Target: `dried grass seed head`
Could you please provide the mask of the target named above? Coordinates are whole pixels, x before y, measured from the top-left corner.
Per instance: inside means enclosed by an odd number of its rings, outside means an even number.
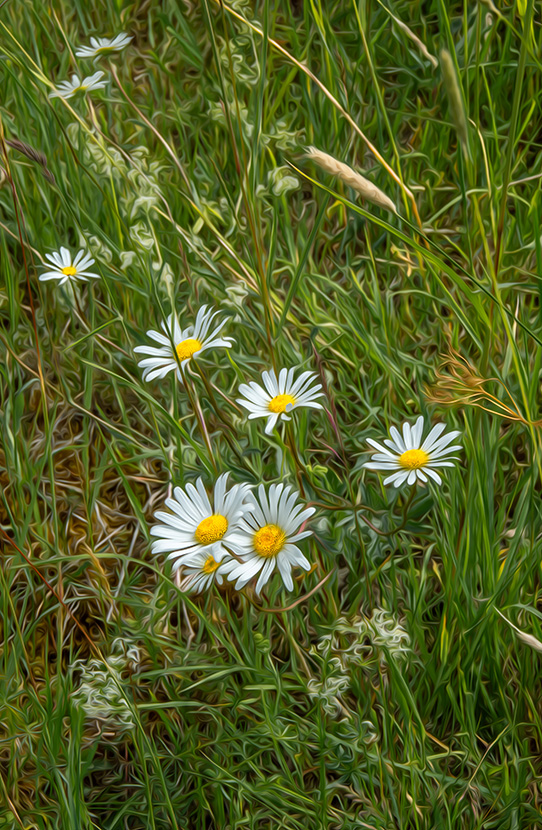
[[[332,175],[336,176],[353,189],[363,198],[375,205],[396,214],[397,212],[395,205],[389,197],[374,184],[345,163],[339,161],[332,156],[312,146],[307,149],[306,155],[310,158],[322,169]]]

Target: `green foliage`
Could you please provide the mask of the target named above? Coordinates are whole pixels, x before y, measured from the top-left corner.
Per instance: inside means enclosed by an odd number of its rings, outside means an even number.
[[[541,155],[541,31],[532,0],[515,4],[396,0],[217,2],[32,2],[0,3],[0,347],[1,618],[3,641],[0,693],[0,829],[323,828],[331,829],[541,828],[542,691],[539,653],[521,640],[495,609],[525,633],[542,640],[540,479],[542,470],[539,393],[542,334]],[[306,551],[315,571],[296,574],[294,594],[286,594],[277,575],[259,598],[228,585],[198,598],[180,592],[164,559],[150,554],[149,529],[171,486],[229,470],[236,481],[301,483],[306,500],[318,505]],[[366,440],[419,415],[463,431],[461,464],[445,473],[443,487],[396,491],[361,465],[368,459]],[[146,385],[133,352],[174,308],[187,324],[205,302],[230,317],[225,332],[237,341],[231,351],[207,352],[186,389],[171,375]],[[303,410],[269,436],[235,404],[238,386],[274,365],[312,368],[325,381],[329,413]],[[397,217],[362,202],[303,155],[310,144],[359,170],[398,205]],[[101,279],[73,287],[39,281],[44,255],[63,246],[90,248]],[[93,62],[75,59],[74,51],[91,37],[123,32],[135,36],[128,49]],[[64,101],[47,97],[57,82],[105,70],[108,88]],[[437,59],[445,49],[458,88],[463,152]],[[198,397],[210,440],[207,444],[190,397]],[[46,163],[11,142],[16,139],[46,157]]]

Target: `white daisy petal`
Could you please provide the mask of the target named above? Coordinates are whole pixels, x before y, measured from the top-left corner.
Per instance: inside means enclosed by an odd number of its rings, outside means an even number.
[[[265,433],[267,434],[271,434],[279,418],[279,414],[271,414],[273,415],[269,416],[267,424],[265,428]]]
[[[284,394],[286,387],[286,383],[288,375],[288,369],[284,368],[280,370],[278,378],[278,388],[279,394]]]
[[[291,564],[286,558],[282,558],[281,560],[277,562],[278,569],[282,577],[283,582],[287,590],[292,591],[293,589],[293,581],[291,573]]]
[[[40,275],[39,278],[40,281],[47,281],[53,279],[61,279],[64,283],[65,279],[62,275],[57,272],[50,271]]]
[[[434,426],[429,433],[426,438],[421,447],[425,452],[435,443],[437,439],[445,429],[445,424],[439,423]]]
[[[164,347],[142,346],[138,346],[134,348],[134,352],[148,355],[150,357],[161,357],[166,354]]]
[[[148,382],[158,378],[163,379],[168,373],[176,368],[174,364],[173,364],[163,366],[161,365],[154,369],[149,367],[144,369],[143,375],[143,379]]]
[[[80,271],[85,271],[91,266],[95,263],[95,259],[88,254],[81,250],[77,256],[74,261],[74,265],[76,265]]]
[[[162,346],[166,346],[166,347],[171,345],[171,339],[167,336],[160,333],[156,331],[151,330],[147,332],[147,333],[150,338],[157,342]],[[140,349],[144,347],[138,347],[134,350]]]
[[[412,428],[412,443],[413,447],[419,447],[422,435],[423,433],[424,417],[420,415],[415,424]]]
[[[230,348],[235,341],[232,337],[225,337],[223,338],[215,338],[209,341],[207,340],[200,351],[202,351],[213,348]],[[226,321],[225,321],[220,325],[225,325]]]
[[[313,372],[307,371],[302,373],[296,381],[288,384],[290,389],[291,394],[297,397],[301,396],[310,385],[315,392],[323,388],[321,383],[315,384],[317,377]],[[294,370],[292,368],[291,372],[293,377]]]
[[[372,461],[364,464],[363,466],[368,469],[377,470],[387,470],[400,469],[401,465],[397,462],[372,462]]]
[[[435,453],[440,451],[448,445],[460,434],[458,431],[454,431],[454,432],[444,435],[430,445],[428,449],[425,447],[425,451],[431,454]]]
[[[388,438],[387,439],[383,439],[383,443],[392,450],[395,455],[398,451],[400,453],[402,450],[396,445],[395,441],[392,440]]]
[[[236,563],[238,567],[232,570],[228,575],[228,579],[232,581],[237,579],[235,586],[236,590],[241,590],[262,568],[265,562],[261,561],[252,560],[242,564]]]
[[[462,449],[462,446],[454,444],[450,446],[440,446],[440,448],[435,451],[431,450],[432,451],[426,454],[430,456],[431,462],[447,457],[457,457],[452,454],[457,451]]]
[[[397,429],[393,425],[390,429],[390,434],[394,442],[396,447],[398,448],[399,452],[403,452],[407,449],[404,443],[401,435]]]
[[[442,484],[442,480],[438,473],[434,470],[428,467],[425,470],[425,471],[429,477],[430,476],[438,485]]]
[[[396,487],[398,487],[407,480],[409,474],[408,470],[404,472],[399,472],[392,475],[384,479],[383,485],[392,484]]]
[[[271,560],[266,562],[260,572],[260,574],[255,587],[255,591],[258,596],[262,589],[268,581],[275,567],[275,562]]]
[[[271,398],[275,397],[279,392],[278,384],[274,370],[269,371],[271,372],[264,371],[262,374],[262,379],[264,383],[266,389],[268,393]]]
[[[313,409],[323,409],[324,407],[318,402],[314,401],[310,401],[302,399],[298,399],[295,405],[295,408],[301,407],[305,407]],[[291,407],[289,409],[288,404],[285,410],[289,412]]]
[[[287,544],[284,548],[284,552],[288,557],[292,565],[296,565],[308,571],[311,567],[310,563],[297,546],[293,544]]]
[[[389,456],[391,458],[395,457],[393,453],[392,453],[383,446],[373,439],[369,438],[368,437],[367,441],[372,447],[378,450],[381,454]]]
[[[396,458],[390,454],[377,453],[371,457],[371,462],[381,462],[385,464],[397,464]]]

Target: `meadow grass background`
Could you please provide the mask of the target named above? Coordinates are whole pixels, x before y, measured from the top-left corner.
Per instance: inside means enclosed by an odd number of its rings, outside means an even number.
[[[0,199],[1,429],[1,540],[0,828],[7,828],[289,828],[541,828],[542,656],[498,612],[525,634],[542,640],[540,479],[542,468],[540,423],[542,130],[540,6],[531,0],[497,3],[387,0],[238,1],[222,9],[212,0],[20,2],[0,7],[0,113],[2,144]],[[150,555],[149,529],[171,486],[203,477],[210,486],[217,471],[231,471],[233,481],[302,483],[306,499],[319,505],[305,549],[315,568],[288,595],[277,576],[260,597],[228,587],[197,597],[181,594],[164,559]],[[419,490],[402,521],[410,488],[383,488],[381,475],[363,469],[367,439],[420,414],[463,431],[461,461],[441,486]],[[206,444],[192,405],[177,379],[144,384],[132,349],[174,309],[187,324],[206,301],[230,317],[225,333],[237,340],[230,352],[207,353],[193,382],[211,439]],[[297,412],[290,430],[265,437],[261,420],[248,423],[235,401],[237,387],[271,366],[271,350],[277,365],[318,370],[327,385],[326,413]],[[64,102],[47,98],[54,83],[95,70],[73,54],[91,35],[110,36],[123,31],[135,37],[128,49],[98,63],[110,80],[106,89]],[[399,216],[370,206],[303,156],[311,144],[358,168],[394,200]],[[44,255],[62,246],[90,248],[102,278],[71,290],[38,281]],[[443,48],[451,53],[462,97],[451,107],[440,64]],[[37,163],[4,142],[16,138],[45,154],[54,183]],[[387,642],[365,622],[384,612],[399,639]],[[447,356],[451,349],[470,363],[454,386]],[[331,571],[328,582],[290,610],[272,614],[306,595]],[[354,652],[343,672],[336,662]],[[297,469],[286,442],[297,447]]]

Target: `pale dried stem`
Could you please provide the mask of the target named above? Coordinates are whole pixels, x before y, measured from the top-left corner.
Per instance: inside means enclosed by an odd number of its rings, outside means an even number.
[[[440,368],[436,373],[437,381],[436,386],[428,392],[427,396],[430,401],[446,406],[473,406],[496,416],[531,427],[542,428],[542,420],[532,421],[524,416],[511,393],[503,382],[498,378],[482,378],[477,372],[476,368],[458,353],[452,350],[449,355],[445,356]],[[504,391],[510,402],[509,406],[484,387],[490,382],[497,383]]]

